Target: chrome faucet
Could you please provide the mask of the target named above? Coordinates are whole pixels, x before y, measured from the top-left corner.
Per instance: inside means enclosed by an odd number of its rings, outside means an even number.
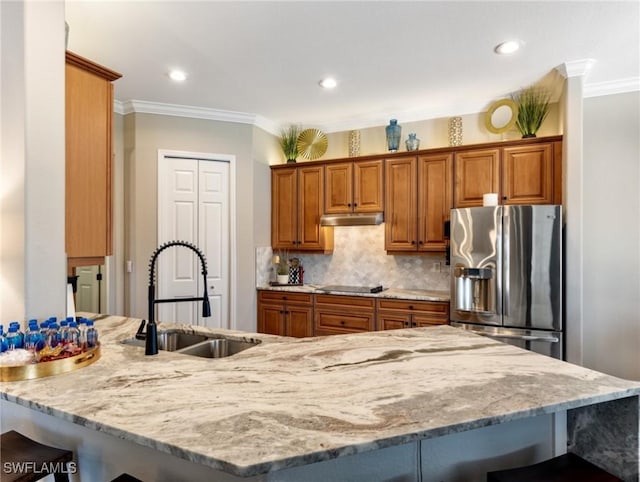
[[[202,317],[211,317],[210,304],[207,289],[207,269],[206,260],[204,254],[194,245],[185,241],[170,241],[160,246],[153,254],[150,261],[149,268],[148,307],[149,312],[146,335],[142,333],[145,322],[143,319],[135,338],[145,338],[145,355],[153,355],[158,354],[157,327],[155,320],[155,304],[160,303],[172,303],[183,302],[202,301]],[[155,299],[155,265],[159,254],[166,249],[173,246],[182,246],[192,250],[198,255],[201,264],[204,286],[204,292],[202,297],[185,298]]]

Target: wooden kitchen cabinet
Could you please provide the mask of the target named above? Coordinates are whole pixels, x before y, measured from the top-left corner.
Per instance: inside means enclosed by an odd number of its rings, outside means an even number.
[[[282,336],[301,337],[313,336],[313,300],[311,294],[275,291],[258,291],[258,332]]]
[[[345,162],[329,164],[325,166],[325,201],[324,214],[337,214],[383,212],[384,207],[383,198],[384,192],[383,187],[384,171],[382,158],[376,160]]]
[[[315,299],[314,322],[315,336],[375,331],[375,298],[351,296],[316,294]]]
[[[104,257],[112,254],[112,138],[113,82],[122,75],[68,51],[65,66],[66,102],[66,138],[65,216],[66,252],[70,267],[100,264],[104,264]]]
[[[498,193],[499,204],[562,204],[562,140],[555,140],[551,142],[531,142],[521,145],[513,145],[500,148],[463,151],[455,153],[455,172],[454,205],[456,208],[482,206],[483,194],[493,192]]]
[[[320,226],[320,217],[323,213],[324,205],[324,171],[322,165],[313,165],[278,169],[272,169],[272,209],[271,218],[272,248],[300,251],[310,251],[328,253],[333,251],[333,228],[328,226]]]
[[[445,153],[405,157],[393,159],[386,162],[385,247],[388,252],[418,252],[443,251],[447,248],[444,230],[444,222],[448,219],[452,203],[452,152]]]
[[[378,321],[377,330],[383,330],[422,327],[437,325],[448,324],[449,320],[449,302],[435,302],[389,299],[378,298],[377,303],[377,317]]]
[[[324,207],[324,168],[319,165],[279,169],[272,169],[271,174],[271,245],[273,249],[281,249],[329,253],[333,251],[333,226],[319,226]]]
[[[498,193],[500,199],[500,151],[497,147],[492,149],[482,149],[459,152],[455,154],[455,176],[454,199],[454,207],[458,208],[482,206],[484,193]]]

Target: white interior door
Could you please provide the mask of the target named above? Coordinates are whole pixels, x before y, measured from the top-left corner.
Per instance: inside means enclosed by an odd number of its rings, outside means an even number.
[[[229,181],[229,162],[223,161],[207,160],[159,155],[158,176],[158,244],[174,240],[182,240],[192,243],[202,251],[206,258],[208,271],[207,286],[211,307],[212,317],[202,318],[202,302],[162,303],[157,305],[158,320],[225,328],[229,327]],[[204,282],[198,257],[189,249],[180,246],[167,248],[158,258],[156,275],[157,299],[201,297],[204,291]]]
[[[76,311],[82,311],[92,313],[100,313],[100,288],[98,280],[99,266],[85,266],[76,268],[77,281],[76,302]]]

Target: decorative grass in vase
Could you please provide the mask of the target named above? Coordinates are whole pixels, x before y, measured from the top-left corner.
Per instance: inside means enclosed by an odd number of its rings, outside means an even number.
[[[523,138],[536,137],[536,133],[540,128],[548,113],[550,108],[550,93],[545,89],[541,87],[532,86],[522,90],[517,94],[512,96],[512,100],[516,103],[518,110],[516,125]]]
[[[287,251],[279,251],[274,257],[274,261],[276,265],[277,282],[280,284],[288,284],[289,272],[289,259]]]
[[[298,126],[291,125],[287,128],[282,128],[279,140],[280,145],[288,163],[295,163],[298,156],[298,148],[297,144],[299,135],[301,130]]]

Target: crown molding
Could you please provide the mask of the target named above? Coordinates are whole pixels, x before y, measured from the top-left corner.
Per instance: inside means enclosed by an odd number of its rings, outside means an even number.
[[[589,84],[585,84],[583,95],[585,98],[602,96],[618,94],[631,92],[640,91],[640,77],[632,77],[634,78],[621,79],[613,81],[604,82]]]
[[[125,102],[114,100],[114,113],[125,115],[132,113],[145,113],[203,119],[253,125],[275,136],[280,134],[281,125],[260,115],[254,114],[199,107],[157,103],[133,100]],[[443,109],[437,109],[409,110],[391,113],[383,112],[371,113],[364,116],[360,116],[314,126],[327,133],[340,132],[386,125],[391,118],[401,119],[402,123],[415,122],[432,119],[481,113],[487,110],[491,102],[451,106]],[[640,77],[634,77],[614,81],[586,84],[583,93],[585,98],[640,91]],[[586,75],[595,62],[591,59],[580,61],[568,62],[556,68],[565,78],[576,76]]]
[[[584,76],[588,74],[593,66],[597,61],[594,59],[581,59],[583,60],[569,61],[564,63],[555,68],[563,77],[567,78],[579,76]]]

